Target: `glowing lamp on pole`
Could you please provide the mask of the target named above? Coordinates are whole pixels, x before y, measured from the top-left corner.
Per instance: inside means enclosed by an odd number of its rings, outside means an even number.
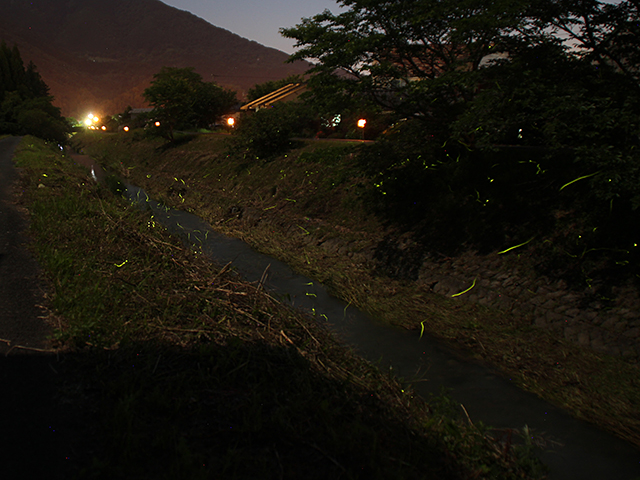
[[[367,120],[363,118],[362,118],[358,120],[357,123],[358,128],[362,129],[362,139],[364,142],[364,135],[365,129],[364,131],[367,121]]]
[[[98,123],[100,119],[96,116],[91,113],[90,114],[89,113],[84,121],[84,124],[90,129],[95,129],[95,128],[94,124]]]

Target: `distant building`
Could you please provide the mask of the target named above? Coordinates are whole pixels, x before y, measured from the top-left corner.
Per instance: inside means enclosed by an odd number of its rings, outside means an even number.
[[[302,93],[307,90],[306,86],[301,83],[287,85],[279,89],[242,106],[240,110],[249,111],[251,110],[256,111],[261,109],[270,107],[274,104],[280,102],[286,102],[296,100],[300,95]]]
[[[129,111],[129,115],[130,115],[132,119],[140,115],[149,113],[154,109],[152,108],[133,108]]]

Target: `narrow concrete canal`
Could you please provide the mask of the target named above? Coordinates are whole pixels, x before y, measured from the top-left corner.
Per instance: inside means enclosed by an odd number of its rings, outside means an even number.
[[[575,419],[563,411],[529,393],[522,391],[498,373],[449,350],[432,338],[381,324],[360,311],[329,295],[323,286],[306,277],[297,274],[287,265],[275,259],[256,252],[240,240],[221,235],[199,217],[185,212],[168,209],[153,200],[141,189],[128,185],[126,194],[133,203],[149,209],[154,218],[171,232],[183,238],[186,244],[196,245],[214,261],[222,265],[229,264],[249,282],[265,281],[265,285],[273,294],[294,307],[303,309],[330,328],[336,335],[367,359],[379,365],[382,370],[391,370],[396,376],[413,385],[414,390],[424,397],[441,392],[443,388],[466,409],[471,420],[498,428],[522,430],[525,426],[551,442],[546,450],[540,453],[540,459],[549,467],[551,480],[591,480],[610,479],[625,480],[640,479],[640,451],[622,440],[587,423]],[[94,173],[100,168],[94,165]]]

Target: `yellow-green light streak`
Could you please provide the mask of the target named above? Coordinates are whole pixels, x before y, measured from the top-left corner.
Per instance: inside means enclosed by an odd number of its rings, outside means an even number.
[[[594,173],[577,178],[573,180],[562,186],[559,190],[560,191],[561,191],[566,187],[580,180],[588,178],[596,175],[601,172],[598,172],[600,171]]]
[[[451,295],[452,298],[460,296],[466,293],[475,287],[476,282],[477,280],[477,276],[476,279],[475,277],[471,286],[465,290],[456,294]]]
[[[515,249],[523,246],[531,242],[535,237],[536,236],[533,237],[527,241],[522,243],[508,248],[502,251],[498,252],[499,255],[503,254]]]

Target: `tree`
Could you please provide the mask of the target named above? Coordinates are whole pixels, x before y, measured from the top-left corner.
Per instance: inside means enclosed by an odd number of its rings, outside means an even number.
[[[10,50],[3,41],[0,45],[0,132],[16,135],[31,134],[45,139],[62,143],[66,142],[68,135],[71,131],[71,125],[61,116],[60,109],[53,105],[53,98],[49,94],[49,88],[43,80],[32,62],[25,68],[17,45]]]
[[[296,39],[299,49],[289,60],[309,59],[314,63],[310,85],[317,94],[337,98],[356,95],[365,96],[384,108],[393,110],[405,116],[427,120],[435,115],[441,117],[455,115],[458,105],[471,98],[476,87],[476,74],[484,57],[502,48],[504,39],[517,33],[529,35],[536,27],[525,17],[521,3],[507,0],[488,2],[482,0],[444,1],[433,0],[393,1],[341,0],[340,4],[349,9],[337,16],[328,11],[307,19],[295,27],[280,30],[285,37]]]
[[[543,0],[532,4],[530,13],[546,26],[544,33],[547,38],[553,38],[572,48],[572,54],[603,69],[617,71],[635,82],[637,87],[640,79],[640,3],[636,0],[624,0],[613,3],[606,3],[595,0]]]
[[[583,65],[596,65],[620,85],[622,76],[637,89],[640,82],[640,25],[637,0],[625,0],[612,4],[591,0],[499,0],[488,2],[481,0],[372,0],[342,0],[338,2],[347,9],[337,16],[328,11],[302,21],[298,26],[281,30],[283,36],[297,40],[298,50],[289,60],[311,60],[314,64],[308,84],[315,95],[332,104],[344,104],[347,98],[368,98],[385,109],[426,122],[432,130],[444,129],[442,136],[448,136],[447,126],[465,110],[469,102],[497,79],[491,68],[506,64],[517,65],[519,56],[529,57],[532,52],[554,51],[554,59],[561,59],[559,65],[573,69],[578,61]]]
[[[34,63],[30,61],[25,70],[24,82],[24,86],[31,96],[38,97],[49,97],[49,88],[41,77]]]
[[[280,33],[297,41],[298,50],[290,59],[314,62],[307,84],[318,100],[334,105],[349,99],[368,99],[407,118],[384,140],[362,151],[362,162],[370,167],[379,202],[393,220],[403,217],[412,230],[422,222],[426,238],[444,233],[443,244],[485,245],[488,249],[501,247],[501,242],[521,243],[556,228],[555,248],[577,258],[609,254],[611,263],[633,261],[612,255],[633,252],[640,272],[640,250],[634,248],[640,235],[640,5],[639,0],[621,0],[611,3],[589,0],[339,0],[345,10],[337,16],[326,11]]]
[[[235,92],[224,89],[212,82],[204,82],[201,76],[190,67],[186,68],[164,67],[159,73],[155,74],[151,86],[144,91],[144,97],[153,108],[152,116],[160,123],[163,134],[173,142],[175,129],[203,128],[207,127],[216,121],[219,117],[228,112],[237,102]]]
[[[318,124],[315,114],[304,103],[293,101],[277,103],[269,108],[264,108],[254,112],[245,112],[241,117],[236,130],[236,145],[241,153],[254,159],[269,159],[285,152],[293,146],[292,137],[299,136],[307,136],[312,132],[317,132]]]

